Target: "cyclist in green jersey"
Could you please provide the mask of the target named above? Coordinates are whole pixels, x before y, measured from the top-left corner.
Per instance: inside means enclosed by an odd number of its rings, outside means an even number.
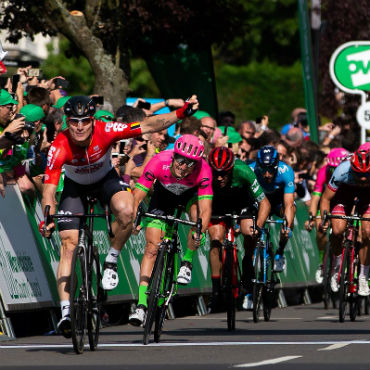
[[[241,160],[236,159],[232,151],[225,147],[217,147],[212,150],[209,155],[209,163],[212,169],[213,175],[213,183],[212,183],[214,195],[212,207],[212,215],[223,215],[228,213],[257,215],[257,228],[262,228],[270,212],[270,204],[257,180],[256,176],[251,168]],[[212,283],[212,292],[211,311],[217,311],[220,307],[220,276],[221,270],[220,249],[225,237],[225,225],[223,221],[211,221],[208,229],[211,241],[209,258],[210,260]],[[252,226],[254,222],[250,219],[243,219],[240,223],[240,230],[244,237],[245,256],[243,260],[243,282],[245,282],[247,293],[252,291],[251,281],[253,272],[252,257],[255,248],[256,234],[254,236]]]

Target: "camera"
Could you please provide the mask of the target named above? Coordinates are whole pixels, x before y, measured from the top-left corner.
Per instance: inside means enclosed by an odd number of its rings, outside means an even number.
[[[69,85],[69,82],[67,80],[60,78],[56,78],[53,80],[55,87],[55,89],[67,89]]]
[[[12,76],[12,93],[14,94],[16,92],[19,80],[20,80],[20,75],[17,74]]]
[[[151,106],[151,103],[148,102],[138,101],[138,103],[137,107],[141,109],[143,109],[150,110]]]
[[[104,103],[104,97],[102,96],[93,96],[92,98],[93,102],[97,105],[103,105]]]
[[[33,122],[26,121],[24,127],[24,129],[28,131],[30,135],[31,135],[35,128],[35,123]]]

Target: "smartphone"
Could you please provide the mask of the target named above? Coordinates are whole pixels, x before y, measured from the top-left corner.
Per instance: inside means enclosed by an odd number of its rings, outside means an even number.
[[[69,82],[67,80],[60,78],[55,78],[53,81],[56,89],[60,88],[61,89],[67,89],[69,85]]]
[[[28,72],[28,76],[31,77],[39,77],[40,73],[40,69],[38,68],[31,68]]]
[[[12,92],[15,93],[17,89],[18,83],[20,79],[20,75],[17,74],[12,76]]]
[[[257,124],[261,123],[262,119],[262,117],[257,117],[255,121]]]
[[[0,89],[4,89],[7,83],[8,77],[4,76],[0,76]]]
[[[150,110],[151,106],[151,103],[148,102],[138,101],[138,103],[137,107],[141,109],[143,109]]]
[[[99,105],[103,105],[104,103],[104,97],[102,96],[93,96],[92,99],[95,103],[95,104]]]
[[[126,144],[126,140],[120,140],[119,145],[119,152],[120,156],[123,156],[124,154],[124,149]]]

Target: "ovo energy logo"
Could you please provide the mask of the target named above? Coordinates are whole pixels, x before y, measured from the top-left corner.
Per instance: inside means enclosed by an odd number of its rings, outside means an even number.
[[[353,90],[370,90],[370,41],[353,41],[344,44],[337,48],[333,54],[330,61],[330,74],[333,81],[338,87],[344,91]]]

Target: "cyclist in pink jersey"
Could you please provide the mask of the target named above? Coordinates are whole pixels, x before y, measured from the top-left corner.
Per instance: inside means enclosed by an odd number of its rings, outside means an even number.
[[[55,214],[55,203],[57,187],[63,165],[65,169],[65,177],[64,186],[57,212],[67,216],[58,220],[58,227],[61,240],[60,260],[57,275],[58,290],[61,302],[62,314],[58,327],[64,336],[71,337],[68,281],[70,276],[72,255],[78,241],[79,220],[72,218],[68,218],[68,214],[85,214],[85,208],[84,199],[87,194],[93,194],[104,204],[109,205],[115,217],[112,227],[115,236],[110,241],[111,246],[104,264],[104,272],[102,282],[103,288],[107,290],[114,289],[118,284],[117,259],[122,248],[132,232],[132,225],[134,213],[134,198],[129,188],[118,175],[111,164],[110,157],[112,144],[121,139],[135,137],[145,133],[163,130],[177,121],[194,113],[198,108],[198,101],[195,94],[179,109],[170,113],[148,117],[141,122],[126,123],[116,122],[104,122],[93,118],[96,108],[92,99],[86,96],[77,96],[70,98],[64,106],[64,111],[67,118],[67,129],[59,133],[50,148],[48,155],[48,161],[44,181],[42,204],[44,210],[46,205],[51,205],[50,214]],[[50,237],[55,226],[53,222],[48,225],[40,224],[40,230],[46,237]]]
[[[348,157],[349,153],[345,148],[333,148],[328,154],[326,160],[326,164],[318,170],[316,182],[312,194],[311,202],[309,210],[310,215],[320,217],[319,205],[321,196],[335,169],[340,163]],[[316,226],[316,238],[320,256],[320,262],[315,275],[316,282],[321,284],[323,280],[323,261],[326,242],[327,244],[327,236],[326,232],[323,232],[319,226],[321,221],[319,218],[313,219],[312,217],[305,222],[305,228],[310,231]]]
[[[191,220],[195,221],[199,216],[202,221],[202,237],[200,243],[195,240],[195,230],[189,230],[188,245],[177,278],[177,283],[185,285],[191,282],[192,258],[197,248],[205,242],[205,232],[208,226],[211,214],[213,193],[212,188],[212,174],[209,164],[203,159],[204,149],[202,141],[196,136],[186,134],[178,138],[174,145],[174,149],[161,152],[151,159],[137,183],[134,192],[135,210],[143,200],[154,183],[154,188],[147,212],[163,215],[173,215],[175,210],[179,206],[185,206]],[[146,247],[141,265],[139,291],[139,299],[136,311],[129,318],[129,322],[136,327],[142,325],[145,320],[147,304],[147,296],[146,292],[158,250],[159,243],[164,234],[164,221],[150,219],[143,222],[146,229]]]

